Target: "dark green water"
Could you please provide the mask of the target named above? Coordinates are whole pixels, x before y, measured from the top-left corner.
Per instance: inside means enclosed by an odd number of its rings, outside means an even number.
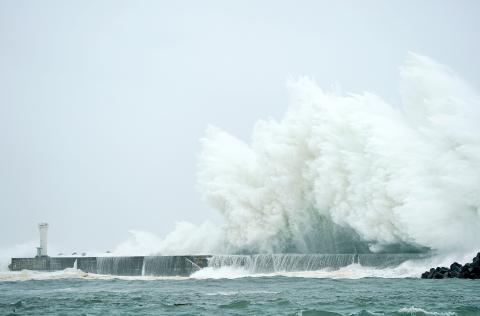
[[[360,279],[323,279],[274,276],[276,277],[250,277],[234,279],[180,280],[122,280],[116,279],[100,280],[75,278],[69,279],[10,281],[0,282],[0,314],[7,315],[144,315],[328,315],[480,315],[480,281],[447,279],[441,280],[364,278]]]

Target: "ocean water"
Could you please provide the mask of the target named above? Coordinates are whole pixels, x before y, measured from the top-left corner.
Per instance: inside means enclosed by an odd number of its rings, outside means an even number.
[[[352,315],[480,315],[480,282],[473,280],[448,279],[440,280],[426,280],[415,278],[364,277],[355,273],[329,273],[325,271],[310,271],[304,274],[244,275],[235,271],[205,271],[191,278],[121,277],[93,275],[72,269],[58,272],[44,273],[23,271],[17,273],[7,272],[0,275],[0,315],[7,315],[165,315]],[[225,274],[231,278],[222,278]]]

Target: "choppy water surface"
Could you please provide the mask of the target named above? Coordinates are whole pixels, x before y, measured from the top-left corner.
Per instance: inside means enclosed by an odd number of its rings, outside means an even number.
[[[342,279],[275,276],[249,277],[231,279],[124,279],[108,278],[102,279],[85,277],[32,279],[21,281],[0,281],[0,315],[84,315],[129,314],[157,315],[161,314],[190,315],[364,315],[480,315],[480,282],[469,280],[425,280],[413,278],[394,279],[378,278]]]

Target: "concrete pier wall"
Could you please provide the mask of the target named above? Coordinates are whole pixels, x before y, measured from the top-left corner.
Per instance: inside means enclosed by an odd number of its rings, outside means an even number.
[[[125,256],[123,257],[47,257],[25,258],[12,258],[11,263],[9,267],[11,271],[29,270],[44,271],[54,271],[63,270],[67,268],[73,268],[76,261],[76,268],[88,273],[127,276],[139,276],[143,275],[154,276],[188,276],[200,269],[208,266],[208,256]]]
[[[74,261],[75,263],[75,258],[65,257],[66,258],[55,257],[51,257],[43,256],[45,257],[25,258],[12,258],[12,261],[9,267],[11,271],[29,270],[44,271],[53,271],[62,270],[73,267]]]
[[[383,268],[397,266],[403,262],[410,260],[423,260],[430,257],[431,253],[401,253],[397,254],[270,254],[198,256],[148,256],[100,257],[48,257],[26,258],[13,258],[9,269],[15,271],[24,270],[55,271],[76,266],[80,270],[89,273],[125,276],[189,276],[193,273],[205,267],[217,268],[226,267],[240,268],[253,273],[269,273],[277,271],[311,271],[329,268],[338,269],[353,264],[359,264],[363,266]]]
[[[106,274],[124,276],[141,276],[144,259],[144,257],[138,256],[132,256],[128,257],[97,257],[97,272],[90,271],[93,273],[102,274]],[[84,272],[89,272],[88,270]]]

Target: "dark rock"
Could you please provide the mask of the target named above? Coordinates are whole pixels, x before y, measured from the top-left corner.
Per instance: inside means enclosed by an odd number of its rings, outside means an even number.
[[[477,254],[473,259],[472,262],[477,265],[480,265],[480,252],[478,253]]]
[[[422,278],[429,279],[455,278],[480,279],[480,252],[472,259],[472,263],[467,263],[463,266],[457,262],[451,263],[450,268],[444,267],[440,267],[432,268],[428,271],[424,272],[421,276]]]
[[[450,265],[450,270],[453,271],[459,271],[457,272],[461,271],[461,269],[462,265],[456,262],[454,262],[454,263]]]

